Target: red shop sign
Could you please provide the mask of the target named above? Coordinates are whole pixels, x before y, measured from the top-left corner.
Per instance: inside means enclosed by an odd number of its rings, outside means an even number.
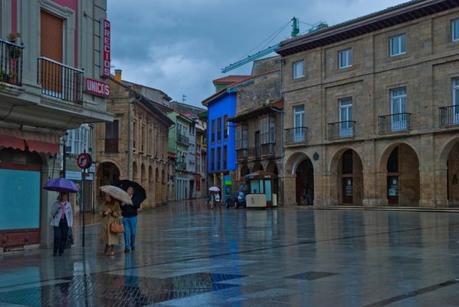
[[[110,88],[108,84],[104,82],[98,80],[87,78],[85,80],[85,92],[92,95],[97,96],[104,97],[108,97],[110,93]]]
[[[110,23],[106,18],[103,23],[103,72],[102,76],[105,77],[110,77],[111,55],[111,27]]]

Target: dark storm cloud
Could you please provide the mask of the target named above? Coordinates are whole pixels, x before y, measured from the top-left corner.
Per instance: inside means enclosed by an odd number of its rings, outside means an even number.
[[[161,89],[177,100],[181,100],[182,94],[188,95],[187,102],[197,105],[213,92],[211,80],[220,76],[220,68],[248,55],[249,51],[262,47],[260,43],[295,16],[305,23],[313,24],[323,20],[331,25],[403,2],[403,0],[311,0],[307,1],[277,0],[252,1],[246,0],[133,0],[129,1],[109,0],[109,17],[112,23],[112,53],[113,65],[123,70],[123,78]],[[273,44],[289,35],[290,28],[286,28],[276,40],[270,42]],[[246,73],[251,69],[248,65],[231,73]],[[307,26],[301,23],[302,32],[307,31]]]

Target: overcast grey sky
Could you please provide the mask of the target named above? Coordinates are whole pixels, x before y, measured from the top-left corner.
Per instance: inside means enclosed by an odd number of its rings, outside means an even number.
[[[123,70],[123,79],[143,84],[163,90],[176,100],[181,101],[183,93],[187,97],[185,102],[200,106],[203,99],[211,95],[214,91],[211,81],[222,76],[220,69],[225,66],[245,57],[265,40],[295,16],[305,23],[313,24],[323,20],[331,25],[404,2],[406,0],[265,0],[109,0],[109,18],[112,24],[112,65]],[[250,64],[241,69],[235,70],[227,74],[250,73]],[[271,45],[288,37],[291,28],[287,28]],[[301,32],[307,32],[308,26],[300,23]]]

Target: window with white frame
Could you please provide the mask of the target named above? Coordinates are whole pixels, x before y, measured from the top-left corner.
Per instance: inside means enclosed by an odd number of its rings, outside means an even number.
[[[297,79],[305,77],[304,76],[304,60],[299,60],[301,61],[297,61],[292,64],[293,78],[293,79]]]
[[[294,122],[294,141],[297,142],[301,142],[304,140],[305,132],[303,126],[304,128],[304,106],[300,105],[302,106],[296,106],[293,108]]]
[[[349,49],[345,49],[338,52],[338,64],[340,69],[347,68],[352,66],[352,48],[347,48]]]
[[[452,40],[454,42],[459,42],[459,17],[451,22],[451,26]]]
[[[77,155],[85,151],[87,152],[89,151],[90,135],[90,127],[86,124],[82,124],[79,128],[70,130],[68,131],[67,140],[67,146],[71,149],[67,152],[70,154]]]
[[[406,105],[407,103],[407,95],[405,86],[400,88],[390,89],[391,109],[391,121],[392,131],[404,130],[408,129],[408,114],[406,113],[407,109]]]
[[[339,99],[339,118],[340,124],[339,129],[340,137],[352,137],[353,135],[352,109],[352,97],[349,97],[345,98]]]
[[[406,34],[398,34],[400,35],[393,36],[389,38],[389,52],[390,56],[398,56],[406,53]]]

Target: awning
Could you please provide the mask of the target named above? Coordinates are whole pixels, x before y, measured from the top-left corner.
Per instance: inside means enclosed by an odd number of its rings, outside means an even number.
[[[4,135],[0,135],[0,147],[10,148],[14,149],[25,150],[25,144],[23,139],[12,136]]]
[[[59,144],[50,143],[41,141],[33,140],[26,140],[26,143],[29,151],[34,151],[40,153],[44,153],[55,154],[59,153]]]

